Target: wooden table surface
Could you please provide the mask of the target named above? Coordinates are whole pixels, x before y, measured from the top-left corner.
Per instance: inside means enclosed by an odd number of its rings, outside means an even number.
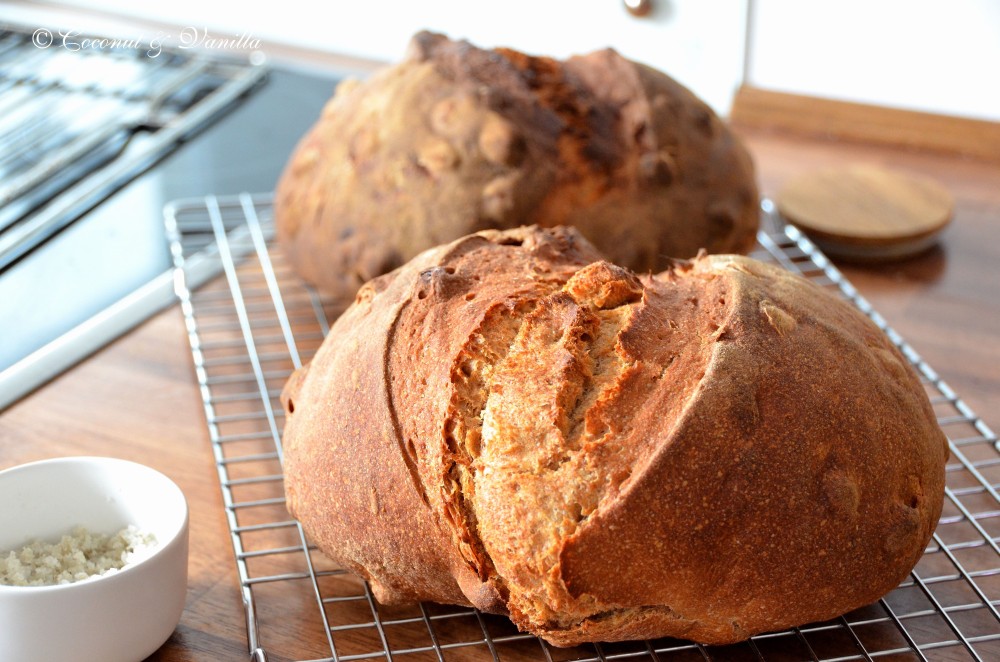
[[[43,458],[88,454],[113,456],[138,461],[158,469],[177,481],[186,495],[191,509],[190,572],[187,606],[176,633],[151,659],[165,661],[200,661],[247,660],[247,642],[236,572],[203,412],[180,311],[172,307],[0,414],[0,469]],[[940,180],[957,200],[955,220],[939,248],[911,261],[880,267],[840,266],[856,287],[995,431],[1000,425],[1000,165],[943,156],[750,132],[744,134],[757,163],[763,194],[773,195],[788,178],[815,168],[865,161],[905,169]]]

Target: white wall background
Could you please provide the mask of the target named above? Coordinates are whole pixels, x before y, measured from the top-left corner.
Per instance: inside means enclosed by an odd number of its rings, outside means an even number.
[[[1000,0],[665,0],[653,0],[657,9],[644,19],[630,16],[618,0],[337,0],[322,2],[303,0],[237,4],[220,0],[172,0],[139,4],[133,0],[61,0],[63,4],[232,34],[248,33],[263,40],[388,61],[398,59],[413,32],[427,27],[486,46],[507,45],[532,53],[562,56],[612,46],[628,57],[665,69],[725,115],[737,86],[744,80],[760,88],[1000,121]],[[56,2],[29,3],[57,6]]]
[[[748,82],[763,88],[896,107],[1000,121],[1000,0],[843,0],[817,2],[797,0],[752,0]]]
[[[624,56],[661,68],[692,89],[719,111],[726,111],[742,77],[746,8],[746,0],[656,0],[656,10],[649,16],[637,19],[626,12],[621,0],[339,0],[323,2],[304,0],[279,0],[275,2],[234,3],[221,0],[171,0],[139,3],[132,0],[63,0],[62,4],[156,20],[175,25],[203,27],[233,34],[247,32],[263,40],[389,61],[400,58],[411,35],[422,29],[433,29],[456,38],[466,38],[479,46],[510,46],[529,53],[562,57],[612,46]]]

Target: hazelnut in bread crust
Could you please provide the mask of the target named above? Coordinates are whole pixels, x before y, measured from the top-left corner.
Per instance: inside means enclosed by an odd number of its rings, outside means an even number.
[[[941,512],[947,444],[917,376],[881,331],[855,308],[799,277],[740,255],[704,256],[677,262],[658,276],[639,276],[604,259],[575,229],[531,227],[474,234],[429,251],[363,287],[309,364],[294,375],[281,395],[285,408],[285,483],[289,509],[320,549],[369,581],[378,600],[388,603],[425,600],[468,605],[503,615],[555,645],[669,636],[715,645],[836,616],[874,601],[898,585],[920,558]]]
[[[278,237],[300,275],[329,294],[350,299],[364,282],[399,266],[426,249],[483,229],[504,229],[535,223],[543,226],[574,225],[613,262],[640,272],[663,270],[671,257],[692,257],[702,248],[712,253],[745,252],[753,246],[758,220],[758,197],[751,160],[743,146],[707,105],[664,73],[626,59],[609,49],[561,61],[505,49],[486,50],[424,31],[413,38],[408,58],[361,81],[345,81],[293,153],[276,189],[275,212]]]

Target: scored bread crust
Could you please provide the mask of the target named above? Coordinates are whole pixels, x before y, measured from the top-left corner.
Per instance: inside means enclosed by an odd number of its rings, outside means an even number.
[[[744,147],[707,105],[664,73],[628,60],[609,49],[561,61],[505,49],[487,50],[424,31],[413,38],[408,58],[361,81],[343,81],[319,118],[295,149],[276,188],[275,211],[277,235],[300,275],[329,294],[350,299],[364,282],[397,267],[424,250],[483,229],[502,229],[535,223],[546,226],[574,225],[612,261],[640,272],[663,270],[670,257],[692,257],[702,248],[712,253],[745,252],[752,247],[758,222],[758,197],[752,163]]]
[[[530,228],[479,233],[429,251],[362,288],[308,367],[297,372],[285,387],[285,482],[289,508],[321,550],[369,580],[380,602],[425,600],[461,604],[509,615],[518,626],[562,647],[583,642],[673,636],[714,644],[832,617],[872,602],[899,584],[921,556],[941,512],[947,444],[916,375],[879,329],[851,306],[792,274],[741,256],[710,256],[677,262],[661,275],[640,277],[605,260],[572,228]]]

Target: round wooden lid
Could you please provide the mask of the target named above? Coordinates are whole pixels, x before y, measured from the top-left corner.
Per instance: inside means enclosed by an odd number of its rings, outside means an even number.
[[[845,168],[822,170],[802,176],[788,183],[780,192],[776,201],[780,212],[786,219],[806,232],[822,250],[832,256],[858,260],[877,261],[907,257],[930,248],[953,215],[953,198],[945,188],[931,179],[869,165],[858,165]]]

